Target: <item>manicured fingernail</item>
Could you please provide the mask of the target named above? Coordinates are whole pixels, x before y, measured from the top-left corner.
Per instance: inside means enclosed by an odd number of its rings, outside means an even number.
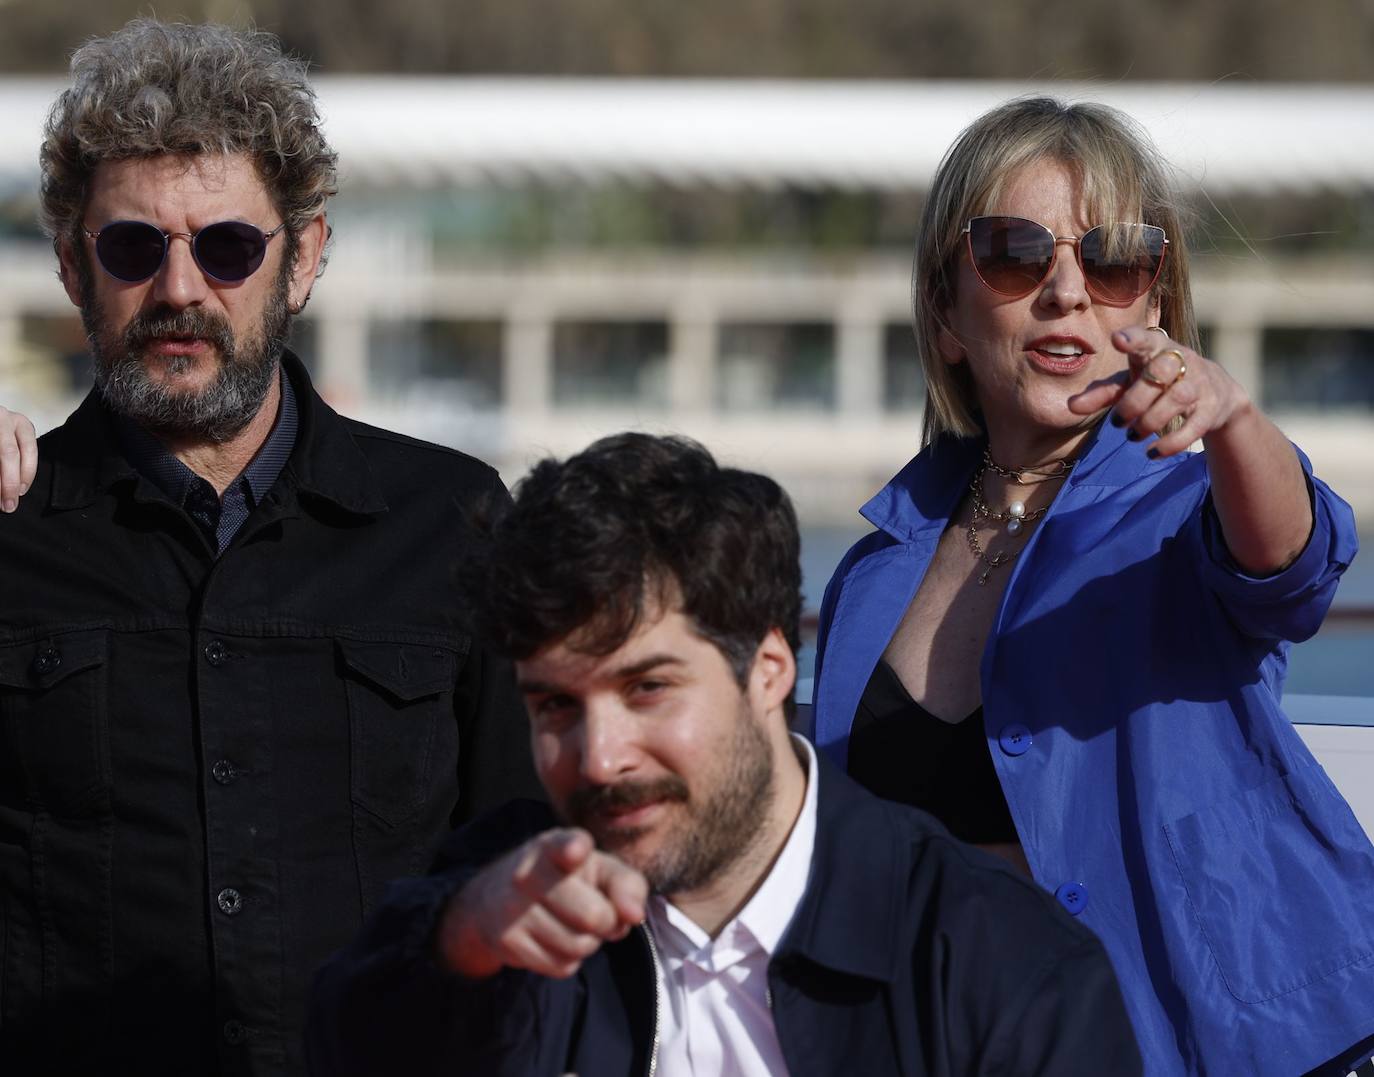
[[[1158,459],[1160,455],[1159,449],[1152,447],[1147,452],[1147,457],[1150,459]]]
[[[1127,433],[1127,439],[1133,442],[1140,440],[1142,436],[1136,429],[1132,428]]]
[[[1124,425],[1124,420],[1119,413],[1113,411],[1110,415],[1110,420],[1113,426],[1118,427],[1118,428]]]
[[[21,484],[19,492],[21,496],[25,495],[29,491],[30,485],[27,481]]]
[[[10,498],[12,499],[6,499],[3,504],[3,511],[6,513],[12,513],[17,506],[17,500]]]

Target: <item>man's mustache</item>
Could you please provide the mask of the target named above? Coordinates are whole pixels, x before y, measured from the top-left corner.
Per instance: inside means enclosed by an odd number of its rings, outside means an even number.
[[[232,330],[226,318],[216,313],[191,307],[178,310],[163,307],[141,312],[133,317],[123,333],[126,353],[137,354],[154,340],[169,337],[200,338],[215,346],[224,358],[234,355],[234,339]]]
[[[658,801],[688,801],[689,792],[685,782],[679,777],[671,775],[648,782],[624,782],[613,785],[587,786],[572,792],[567,803],[567,812],[572,822],[582,825],[588,820],[609,811],[625,811]]]

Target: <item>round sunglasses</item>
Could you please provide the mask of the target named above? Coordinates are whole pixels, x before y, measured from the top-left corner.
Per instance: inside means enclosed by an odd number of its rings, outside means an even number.
[[[85,235],[94,240],[97,258],[108,275],[125,282],[135,283],[150,279],[165,261],[171,238],[182,237],[188,239],[195,262],[207,276],[224,283],[240,282],[253,274],[263,263],[268,242],[285,228],[284,224],[267,233],[248,223],[230,220],[209,224],[193,233],[163,231],[150,223],[131,220],[119,220],[106,225],[98,231],[82,230]]]
[[[1013,298],[1021,298],[1031,293],[1049,277],[1059,242],[1072,242],[1089,294],[1097,301],[1119,305],[1129,303],[1148,292],[1161,272],[1169,242],[1162,227],[1138,223],[1115,223],[1095,226],[1079,237],[1059,237],[1039,222],[1012,216],[984,216],[972,218],[964,228],[972,266],[980,281],[993,292]]]

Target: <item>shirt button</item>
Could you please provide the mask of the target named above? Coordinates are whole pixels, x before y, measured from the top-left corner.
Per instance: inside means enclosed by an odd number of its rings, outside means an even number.
[[[233,888],[224,888],[217,894],[217,901],[219,909],[228,916],[235,916],[242,911],[244,903],[241,893]]]
[[[204,647],[205,659],[213,666],[222,666],[228,657],[228,651],[220,640],[213,640]]]
[[[52,673],[60,666],[62,660],[60,651],[53,646],[47,645],[38,652],[33,661],[31,668],[34,675],[40,677]]]
[[[228,785],[237,779],[238,772],[233,763],[227,760],[222,759],[212,764],[212,776],[219,784]]]
[[[241,1021],[231,1019],[225,1022],[222,1028],[223,1039],[232,1046],[241,1044],[247,1039],[247,1030]]]
[[[1062,884],[1055,892],[1055,896],[1066,910],[1072,915],[1077,916],[1083,911],[1088,902],[1088,894],[1086,889],[1081,883],[1071,882]]]
[[[999,746],[1006,755],[1015,757],[1024,754],[1032,745],[1033,739],[1029,730],[1025,725],[1018,723],[1013,723],[1004,727],[999,736]]]

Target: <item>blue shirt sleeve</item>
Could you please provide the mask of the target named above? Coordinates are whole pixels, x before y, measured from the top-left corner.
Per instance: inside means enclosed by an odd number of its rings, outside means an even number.
[[[1358,545],[1354,516],[1350,506],[1313,475],[1309,458],[1295,447],[1306,477],[1312,506],[1313,526],[1304,549],[1290,565],[1271,576],[1257,577],[1246,573],[1230,555],[1209,492],[1190,530],[1199,546],[1203,580],[1216,595],[1239,630],[1252,638],[1302,642],[1317,632],[1332,601],[1340,576],[1354,558]]]

